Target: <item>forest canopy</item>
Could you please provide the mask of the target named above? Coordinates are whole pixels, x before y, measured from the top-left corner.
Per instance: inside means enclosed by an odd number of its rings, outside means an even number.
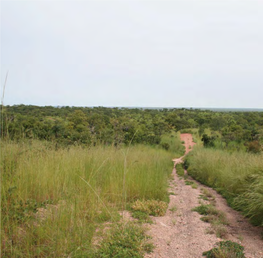
[[[263,112],[244,112],[246,111],[232,112],[228,111],[222,112],[208,110],[190,109],[181,108],[179,109],[170,109],[166,108],[160,109],[126,108],[88,107],[71,107],[67,106],[59,107],[47,106],[43,107],[30,105],[15,105],[13,106],[1,106],[1,137],[18,141],[22,139],[35,139],[53,141],[62,146],[74,144],[89,145],[87,146],[100,144],[107,145],[134,144],[139,143],[152,145],[156,145],[160,144],[162,135],[169,134],[173,132],[195,129],[198,130],[199,135],[205,139],[204,144],[207,147],[220,146],[227,149],[240,149],[240,145],[249,151],[256,152],[261,149],[263,130]],[[207,129],[211,132],[207,136]]]

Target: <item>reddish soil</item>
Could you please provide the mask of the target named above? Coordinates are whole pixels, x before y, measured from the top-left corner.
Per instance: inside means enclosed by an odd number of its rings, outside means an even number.
[[[189,153],[193,148],[193,147],[195,144],[193,141],[192,135],[188,133],[183,133],[185,134],[181,134],[180,137],[181,141],[185,142],[184,143],[183,145],[185,146],[185,155]]]
[[[189,185],[185,185],[185,181],[177,176],[175,167],[172,172],[173,178],[170,182],[170,187],[169,191],[173,193],[170,197],[170,204],[164,217],[153,217],[154,224],[150,226],[149,233],[152,236],[155,247],[154,252],[145,256],[151,258],[155,257],[170,258],[174,257],[183,258],[194,258],[203,257],[202,253],[209,250],[215,246],[216,242],[226,240],[231,240],[244,246],[246,258],[263,258],[263,243],[261,236],[260,228],[253,227],[243,216],[229,207],[226,203],[225,199],[213,190],[195,181],[198,186],[195,190]],[[200,201],[199,196],[201,193],[201,188],[205,188],[209,190],[215,198],[216,208],[224,212],[229,223],[226,229],[225,239],[217,238],[215,234],[207,234],[211,225],[200,220],[201,215],[191,210],[198,205]],[[182,134],[181,138],[186,148],[186,155],[194,146],[191,134]],[[173,160],[175,165],[182,162],[183,157]]]

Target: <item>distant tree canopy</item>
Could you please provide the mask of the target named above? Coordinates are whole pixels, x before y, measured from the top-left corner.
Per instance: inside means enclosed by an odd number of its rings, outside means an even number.
[[[26,138],[54,141],[65,145],[76,144],[93,145],[100,144],[113,145],[136,143],[149,144],[153,145],[160,144],[162,135],[181,130],[192,128],[198,129],[199,135],[203,137],[204,145],[212,147],[219,141],[222,147],[229,148],[235,143],[246,147],[248,151],[255,152],[261,151],[263,130],[263,112],[217,112],[208,110],[188,109],[166,109],[117,108],[95,107],[91,108],[87,107],[71,107],[67,106],[59,107],[46,106],[44,107],[28,105],[16,105],[12,106],[1,106],[1,137],[13,140],[18,140]],[[216,137],[205,134],[205,129],[210,129],[211,132],[218,132],[221,137]]]

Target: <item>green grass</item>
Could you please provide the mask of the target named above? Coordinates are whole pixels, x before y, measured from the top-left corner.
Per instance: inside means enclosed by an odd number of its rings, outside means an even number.
[[[227,232],[227,231],[224,225],[227,225],[228,223],[226,219],[225,214],[221,211],[217,210],[214,205],[210,204],[201,204],[201,205],[194,208],[193,211],[195,211],[202,215],[201,220],[203,221],[211,224],[211,229],[209,230],[213,232],[211,233],[215,233],[217,237],[223,238],[226,236]]]
[[[245,256],[243,252],[245,248],[237,243],[230,241],[222,241],[217,243],[216,247],[210,250],[203,253],[203,255],[207,257],[208,258],[245,258]]]
[[[175,206],[171,207],[169,210],[172,212],[176,212],[177,211],[177,207]]]
[[[185,184],[188,185],[190,185],[193,189],[197,189],[198,187],[197,183],[193,181],[189,180],[185,180]]]
[[[147,237],[145,233],[145,229],[131,222],[126,224],[122,223],[114,225],[109,231],[106,237],[104,237],[100,244],[98,249],[91,253],[85,257],[98,258],[110,257],[129,258],[134,257],[139,258],[143,257],[144,253],[148,253],[152,252],[153,248],[152,244],[148,242],[149,237]]]
[[[185,176],[183,165],[182,163],[180,163],[176,164],[176,165],[175,169],[176,167],[176,172],[178,176],[183,177]]]
[[[109,221],[116,224],[120,219],[119,211],[124,210],[129,203],[133,203],[137,200],[149,200],[168,201],[168,179],[171,172],[171,159],[175,156],[168,151],[144,146],[133,146],[129,148],[102,147],[84,148],[76,146],[66,149],[56,149],[51,143],[34,141],[17,143],[1,142],[1,217],[2,257],[63,257],[75,252],[87,255],[92,249],[92,239],[95,231],[99,224]]]
[[[148,213],[141,211],[137,210],[139,211],[132,211],[132,217],[138,220],[138,222],[144,223],[148,223],[152,224],[153,222]]]
[[[226,198],[230,206],[243,212],[243,214],[250,218],[253,224],[263,226],[263,177],[263,154],[253,154],[238,152],[231,153],[220,150],[201,148],[196,147],[188,156],[186,162],[188,169],[188,174],[202,183],[214,188]]]
[[[180,133],[172,133],[170,134],[162,135],[161,142],[161,146],[164,146],[166,149],[168,146],[168,150],[172,153],[174,154],[174,158],[175,156],[179,157],[183,155],[185,151],[185,147],[181,144],[180,135]]]

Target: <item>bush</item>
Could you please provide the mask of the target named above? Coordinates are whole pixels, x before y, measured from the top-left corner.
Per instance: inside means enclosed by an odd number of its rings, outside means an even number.
[[[214,147],[215,145],[214,140],[215,142],[215,137],[213,136],[208,136],[207,134],[203,134],[202,138],[200,139],[203,141],[204,147]]]
[[[163,149],[168,150],[170,149],[170,145],[167,143],[162,143],[161,146]]]
[[[253,142],[249,142],[247,145],[247,151],[253,153],[260,153],[262,149],[262,148],[259,142],[257,141],[251,141]]]

